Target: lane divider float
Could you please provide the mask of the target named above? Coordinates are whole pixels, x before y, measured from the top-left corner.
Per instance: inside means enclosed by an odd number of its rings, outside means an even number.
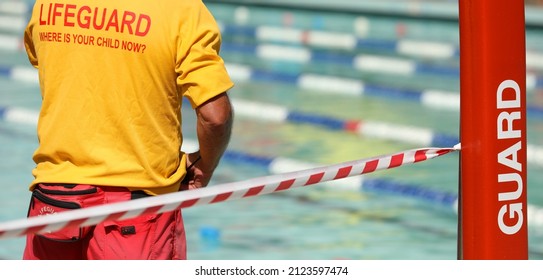
[[[440,146],[447,147],[459,142],[459,137],[441,133],[436,133],[426,128],[399,125],[395,124],[376,121],[350,120],[346,120],[309,113],[293,111],[289,111],[286,107],[277,105],[267,104],[240,99],[232,98],[232,102],[236,111],[236,115],[243,118],[268,122],[302,124],[313,125],[320,128],[357,134],[363,137],[369,137],[423,146]],[[0,119],[8,122],[29,125],[37,125],[39,112],[23,108],[13,107],[6,107],[0,106]],[[538,166],[543,167],[543,147],[527,143],[527,159],[529,163]]]

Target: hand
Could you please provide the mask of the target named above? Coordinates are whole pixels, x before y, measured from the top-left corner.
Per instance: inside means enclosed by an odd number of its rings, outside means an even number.
[[[205,187],[209,182],[212,174],[207,174],[200,168],[200,164],[201,159],[199,151],[193,153],[187,154],[186,166],[187,172],[181,184],[180,191],[196,189]]]

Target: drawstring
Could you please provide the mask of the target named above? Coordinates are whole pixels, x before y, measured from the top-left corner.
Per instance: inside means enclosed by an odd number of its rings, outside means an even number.
[[[201,158],[200,154],[198,157],[198,158],[187,167],[186,170],[190,170]]]

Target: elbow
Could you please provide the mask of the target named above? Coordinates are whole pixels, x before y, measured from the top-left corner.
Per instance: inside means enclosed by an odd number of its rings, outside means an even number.
[[[228,132],[231,130],[233,121],[233,112],[232,108],[228,108],[223,110],[206,118],[202,118],[202,121],[206,127],[215,131],[223,131]]]
[[[226,94],[222,94],[217,97],[207,102],[198,108],[197,113],[199,121],[201,125],[215,131],[225,131],[229,132],[231,129],[234,117],[233,108],[229,99]]]

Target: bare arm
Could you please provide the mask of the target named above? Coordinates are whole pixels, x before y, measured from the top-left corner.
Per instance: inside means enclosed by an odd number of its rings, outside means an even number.
[[[197,122],[197,133],[200,149],[199,151],[188,155],[187,166],[194,164],[187,173],[182,185],[182,190],[199,188],[207,186],[213,173],[226,149],[230,139],[233,119],[233,110],[227,93],[223,93],[210,100],[196,108]]]

